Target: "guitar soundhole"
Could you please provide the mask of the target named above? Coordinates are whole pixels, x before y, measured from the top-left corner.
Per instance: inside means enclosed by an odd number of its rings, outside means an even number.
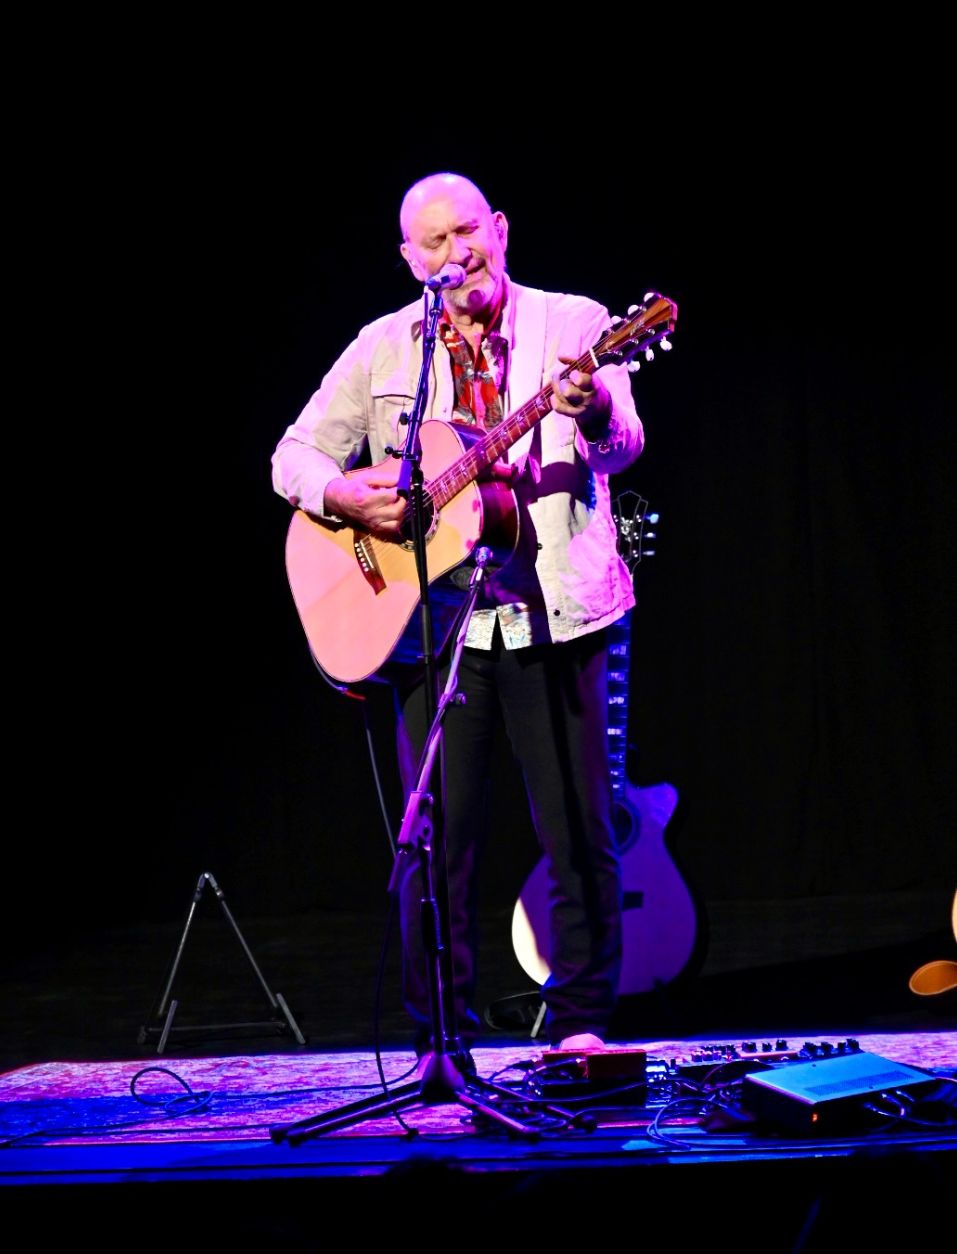
[[[426,542],[430,540],[435,529],[436,517],[434,506],[431,496],[426,490],[423,497],[423,520]],[[402,546],[409,551],[414,551],[414,539],[411,504],[407,509],[404,517],[400,533]]]

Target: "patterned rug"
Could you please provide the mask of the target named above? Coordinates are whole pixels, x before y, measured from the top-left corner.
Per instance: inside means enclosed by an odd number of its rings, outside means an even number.
[[[457,1099],[421,1100],[421,1085],[412,1052],[391,1050],[381,1056],[381,1073],[373,1052],[301,1052],[263,1055],[96,1062],[56,1061],[25,1067],[0,1075],[0,1145],[90,1145],[270,1140],[271,1132],[333,1112],[354,1111],[353,1103],[381,1096],[384,1083],[412,1096],[398,1112],[358,1117],[327,1133],[337,1137],[406,1137],[411,1131],[454,1137],[490,1131],[484,1116]],[[541,1046],[514,1044],[472,1050],[479,1079],[486,1084],[499,1119],[507,1119],[512,1110],[527,1112],[527,1075],[544,1060]],[[864,1035],[854,1039],[853,1048],[939,1076],[957,1072],[957,1032],[925,1034]],[[775,1052],[783,1045],[800,1055],[808,1042],[662,1041],[618,1045],[602,1053],[644,1050],[649,1063],[664,1067],[704,1060],[715,1067],[740,1058],[744,1048]],[[631,1112],[635,1123],[651,1116],[637,1104]],[[844,1049],[845,1041],[824,1041],[822,1047]]]

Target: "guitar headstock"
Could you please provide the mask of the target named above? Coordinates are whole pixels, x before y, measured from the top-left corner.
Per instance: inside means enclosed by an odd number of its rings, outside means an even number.
[[[649,362],[654,357],[653,345],[660,344],[663,351],[670,351],[671,344],[667,337],[673,332],[677,321],[678,308],[675,302],[657,293],[645,293],[642,305],[630,307],[627,319],[614,318],[612,324],[592,350],[600,365],[611,364],[627,364],[630,371],[638,371],[641,363],[634,360],[641,351]]]
[[[612,510],[618,534],[617,541],[618,551],[632,573],[643,557],[654,557],[655,549],[649,545],[654,543],[657,533],[652,528],[657,526],[659,514],[648,512],[648,502],[636,492],[630,490],[620,494],[613,503]]]

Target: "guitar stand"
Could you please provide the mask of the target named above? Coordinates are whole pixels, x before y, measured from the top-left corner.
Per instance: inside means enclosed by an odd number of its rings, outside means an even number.
[[[416,1080],[307,1119],[270,1128],[272,1142],[296,1145],[313,1136],[400,1111],[415,1105],[458,1104],[501,1125],[512,1135],[538,1140],[541,1131],[509,1115],[501,1106],[516,1103],[517,1093],[468,1072],[469,1054],[443,1024],[445,1011],[440,960],[442,944],[440,917],[432,889],[432,796],[426,791],[440,739],[441,724],[450,705],[461,703],[456,693],[457,672],[472,609],[489,552],[486,548],[478,553],[470,587],[470,598],[464,607],[446,686],[428,735],[417,785],[410,793],[397,844],[397,856],[389,888],[395,892],[401,880],[399,861],[413,849],[418,852],[423,882],[423,926],[429,962],[434,1051],[422,1056]]]
[[[164,1054],[171,1033],[178,1032],[206,1033],[237,1029],[270,1028],[281,1034],[290,1031],[299,1045],[305,1045],[306,1041],[281,994],[273,994],[268,985],[227,904],[223,893],[212,874],[205,870],[199,877],[184,927],[163,992],[149,1018],[162,1020],[162,1024],[142,1025],[138,1035],[138,1043],[143,1046],[150,1037],[158,1036],[157,1055]],[[224,915],[240,944],[267,998],[270,1007],[275,1013],[271,1019],[260,1021],[174,1026],[173,1021],[180,1003],[170,997],[192,923],[207,882],[216,896]]]

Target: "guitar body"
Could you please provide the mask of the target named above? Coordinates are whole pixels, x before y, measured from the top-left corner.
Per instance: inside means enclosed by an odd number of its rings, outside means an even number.
[[[328,523],[297,509],[293,515],[286,540],[286,571],[295,605],[315,660],[330,677],[345,683],[360,682],[392,664],[414,663],[421,654],[421,637],[412,616],[421,603],[419,579],[411,535],[398,542],[385,541],[349,524]],[[438,609],[433,622],[436,653],[467,592],[467,574],[458,589],[450,578],[433,590],[433,583],[467,562],[480,543],[492,549],[492,564],[503,565],[513,553],[518,535],[518,515],[514,494],[504,481],[491,479],[485,482],[469,482],[427,521],[426,554],[431,607]],[[421,462],[425,488],[461,457],[474,430],[431,420],[420,427]]]
[[[608,714],[608,745],[612,786],[612,821],[621,865],[623,896],[623,959],[618,991],[620,997],[655,991],[680,977],[696,954],[699,930],[698,907],[667,847],[664,832],[676,809],[679,794],[668,782],[640,789],[632,784],[626,770],[630,665],[631,611],[609,627]],[[551,971],[550,888],[547,862],[543,857],[529,875],[512,912],[512,948],[525,972],[541,986]],[[634,492],[625,492],[616,501],[615,517],[619,552],[631,570],[655,549],[645,546],[657,533],[644,531],[647,520],[657,524],[658,514],[648,515],[646,501]]]
[[[614,807],[613,817],[621,858],[623,889],[623,961],[618,992],[623,997],[652,991],[676,980],[691,962],[695,949],[698,930],[697,906],[666,845],[665,830],[677,806],[678,794],[668,782],[640,789],[629,783]],[[512,913],[512,943],[517,957],[526,974],[541,986],[550,974],[549,884],[547,863],[542,858],[527,879]]]

